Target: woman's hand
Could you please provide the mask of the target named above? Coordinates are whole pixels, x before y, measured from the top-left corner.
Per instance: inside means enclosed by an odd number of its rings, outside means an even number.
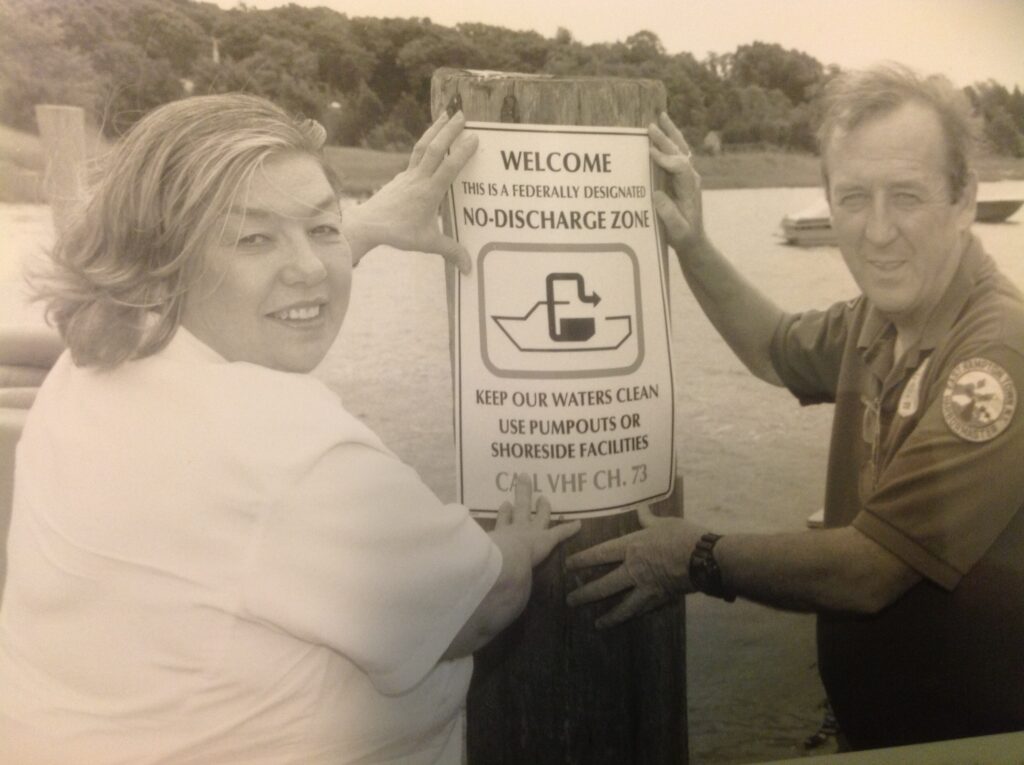
[[[466,119],[461,111],[450,118],[446,112],[428,128],[413,149],[408,168],[393,179],[362,205],[345,210],[343,228],[352,248],[354,263],[376,245],[389,245],[399,249],[438,253],[462,271],[467,273],[471,267],[471,260],[465,248],[439,231],[437,216],[440,204],[454,179],[475,151],[478,143],[476,136],[462,133]]]
[[[575,534],[581,527],[580,520],[549,527],[551,508],[547,499],[542,496],[534,501],[531,477],[526,474],[519,474],[516,479],[513,502],[506,502],[500,507],[495,528],[489,535],[502,554],[502,568],[497,580],[452,642],[445,654],[446,659],[458,658],[473,653],[495,637],[519,615],[527,604],[532,586],[532,569],[547,557],[558,544]]]
[[[648,128],[651,144],[650,153],[656,164],[667,172],[669,181],[667,191],[654,191],[654,202],[656,210],[665,227],[669,243],[680,256],[702,242],[704,237],[701,196],[701,180],[692,163],[692,154],[682,134],[664,111],[659,116],[658,124],[651,124]]]
[[[551,513],[551,504],[543,494],[534,501],[531,477],[526,473],[517,475],[514,491],[514,503],[506,501],[499,507],[495,529],[491,533],[492,540],[502,548],[518,545],[523,549],[531,569],[543,561],[557,545],[575,534],[581,527],[579,520],[549,528]]]

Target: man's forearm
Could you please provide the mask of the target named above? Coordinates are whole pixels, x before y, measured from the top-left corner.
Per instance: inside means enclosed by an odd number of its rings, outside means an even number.
[[[713,325],[741,361],[759,378],[776,385],[782,385],[772,366],[770,355],[771,342],[776,328],[784,315],[783,311],[750,283],[736,269],[705,237],[686,248],[686,253],[678,254],[681,268],[693,294]]]
[[[759,535],[734,534],[722,536],[715,548],[715,554],[722,572],[725,585],[740,596],[773,607],[797,611],[829,610],[874,613],[889,605],[920,579],[919,575],[899,559],[852,527],[783,534]]]

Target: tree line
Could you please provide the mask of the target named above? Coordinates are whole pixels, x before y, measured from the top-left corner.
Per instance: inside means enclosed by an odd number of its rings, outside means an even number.
[[[655,33],[643,30],[614,43],[583,44],[562,28],[553,37],[476,23],[442,26],[426,18],[402,19],[352,18],[332,10],[291,5],[263,11],[241,5],[230,10],[195,0],[0,0],[0,121],[12,127],[33,131],[35,103],[59,103],[83,106],[107,136],[117,136],[151,108],[184,95],[241,91],[264,95],[294,113],[317,118],[327,127],[330,143],[384,149],[407,150],[430,121],[430,76],[440,66],[532,73],[654,78],[666,84],[669,114],[697,148],[712,131],[723,144],[813,151],[818,108],[816,95],[839,70],[805,53],[762,41],[740,46],[732,53],[712,54],[700,61],[688,52],[668,53]],[[964,88],[984,122],[987,141],[996,153],[1024,157],[1024,94],[991,80]]]

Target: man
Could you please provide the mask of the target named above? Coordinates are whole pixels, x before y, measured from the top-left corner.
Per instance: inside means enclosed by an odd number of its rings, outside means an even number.
[[[1024,413],[1016,411],[1024,376],[1024,296],[1001,275],[972,234],[977,182],[967,162],[972,126],[964,98],[943,79],[923,79],[898,66],[843,75],[832,82],[820,142],[824,181],[842,256],[863,294],[826,310],[787,315],[743,279],[710,243],[702,230],[699,183],[682,136],[665,116],[651,130],[653,158],[670,174],[670,194],[657,193],[656,206],[691,289],[712,322],[746,366],[761,379],[788,387],[802,404],[835,403],[823,530],[789,534],[716,536],[689,522],[640,513],[643,530],[579,553],[568,561],[571,569],[622,561],[622,566],[570,594],[574,605],[629,591],[598,625],[613,625],[680,594],[697,591],[731,600],[736,595],[779,608],[818,612],[819,670],[839,722],[852,748],[863,749],[1024,729]]]

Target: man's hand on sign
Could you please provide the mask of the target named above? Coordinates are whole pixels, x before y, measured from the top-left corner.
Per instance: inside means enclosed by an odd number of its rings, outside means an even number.
[[[454,240],[441,234],[438,224],[438,209],[451,184],[476,150],[478,139],[473,135],[463,133],[465,118],[461,111],[450,117],[445,112],[427,130],[413,148],[407,169],[394,178],[364,204],[344,210],[345,234],[349,238],[356,261],[369,249],[368,243],[383,243],[399,249],[438,253],[464,273],[471,271],[471,259],[465,248]]]
[[[665,112],[659,115],[658,123],[649,125],[648,131],[651,142],[650,152],[654,162],[668,174],[668,191],[658,190],[654,192],[654,202],[656,210],[665,227],[668,240],[678,254],[685,255],[689,249],[702,242],[704,237],[701,194],[701,180],[693,165],[691,151],[681,132],[674,124]]]
[[[600,544],[571,556],[566,563],[568,570],[577,570],[593,566],[621,562],[619,566],[607,574],[580,587],[568,595],[567,603],[574,607],[603,599],[624,591],[630,590],[619,603],[595,622],[598,629],[615,626],[633,617],[654,609],[693,591],[688,572],[690,556],[705,530],[679,517],[656,517],[648,506],[641,506],[638,511],[641,530]]]

